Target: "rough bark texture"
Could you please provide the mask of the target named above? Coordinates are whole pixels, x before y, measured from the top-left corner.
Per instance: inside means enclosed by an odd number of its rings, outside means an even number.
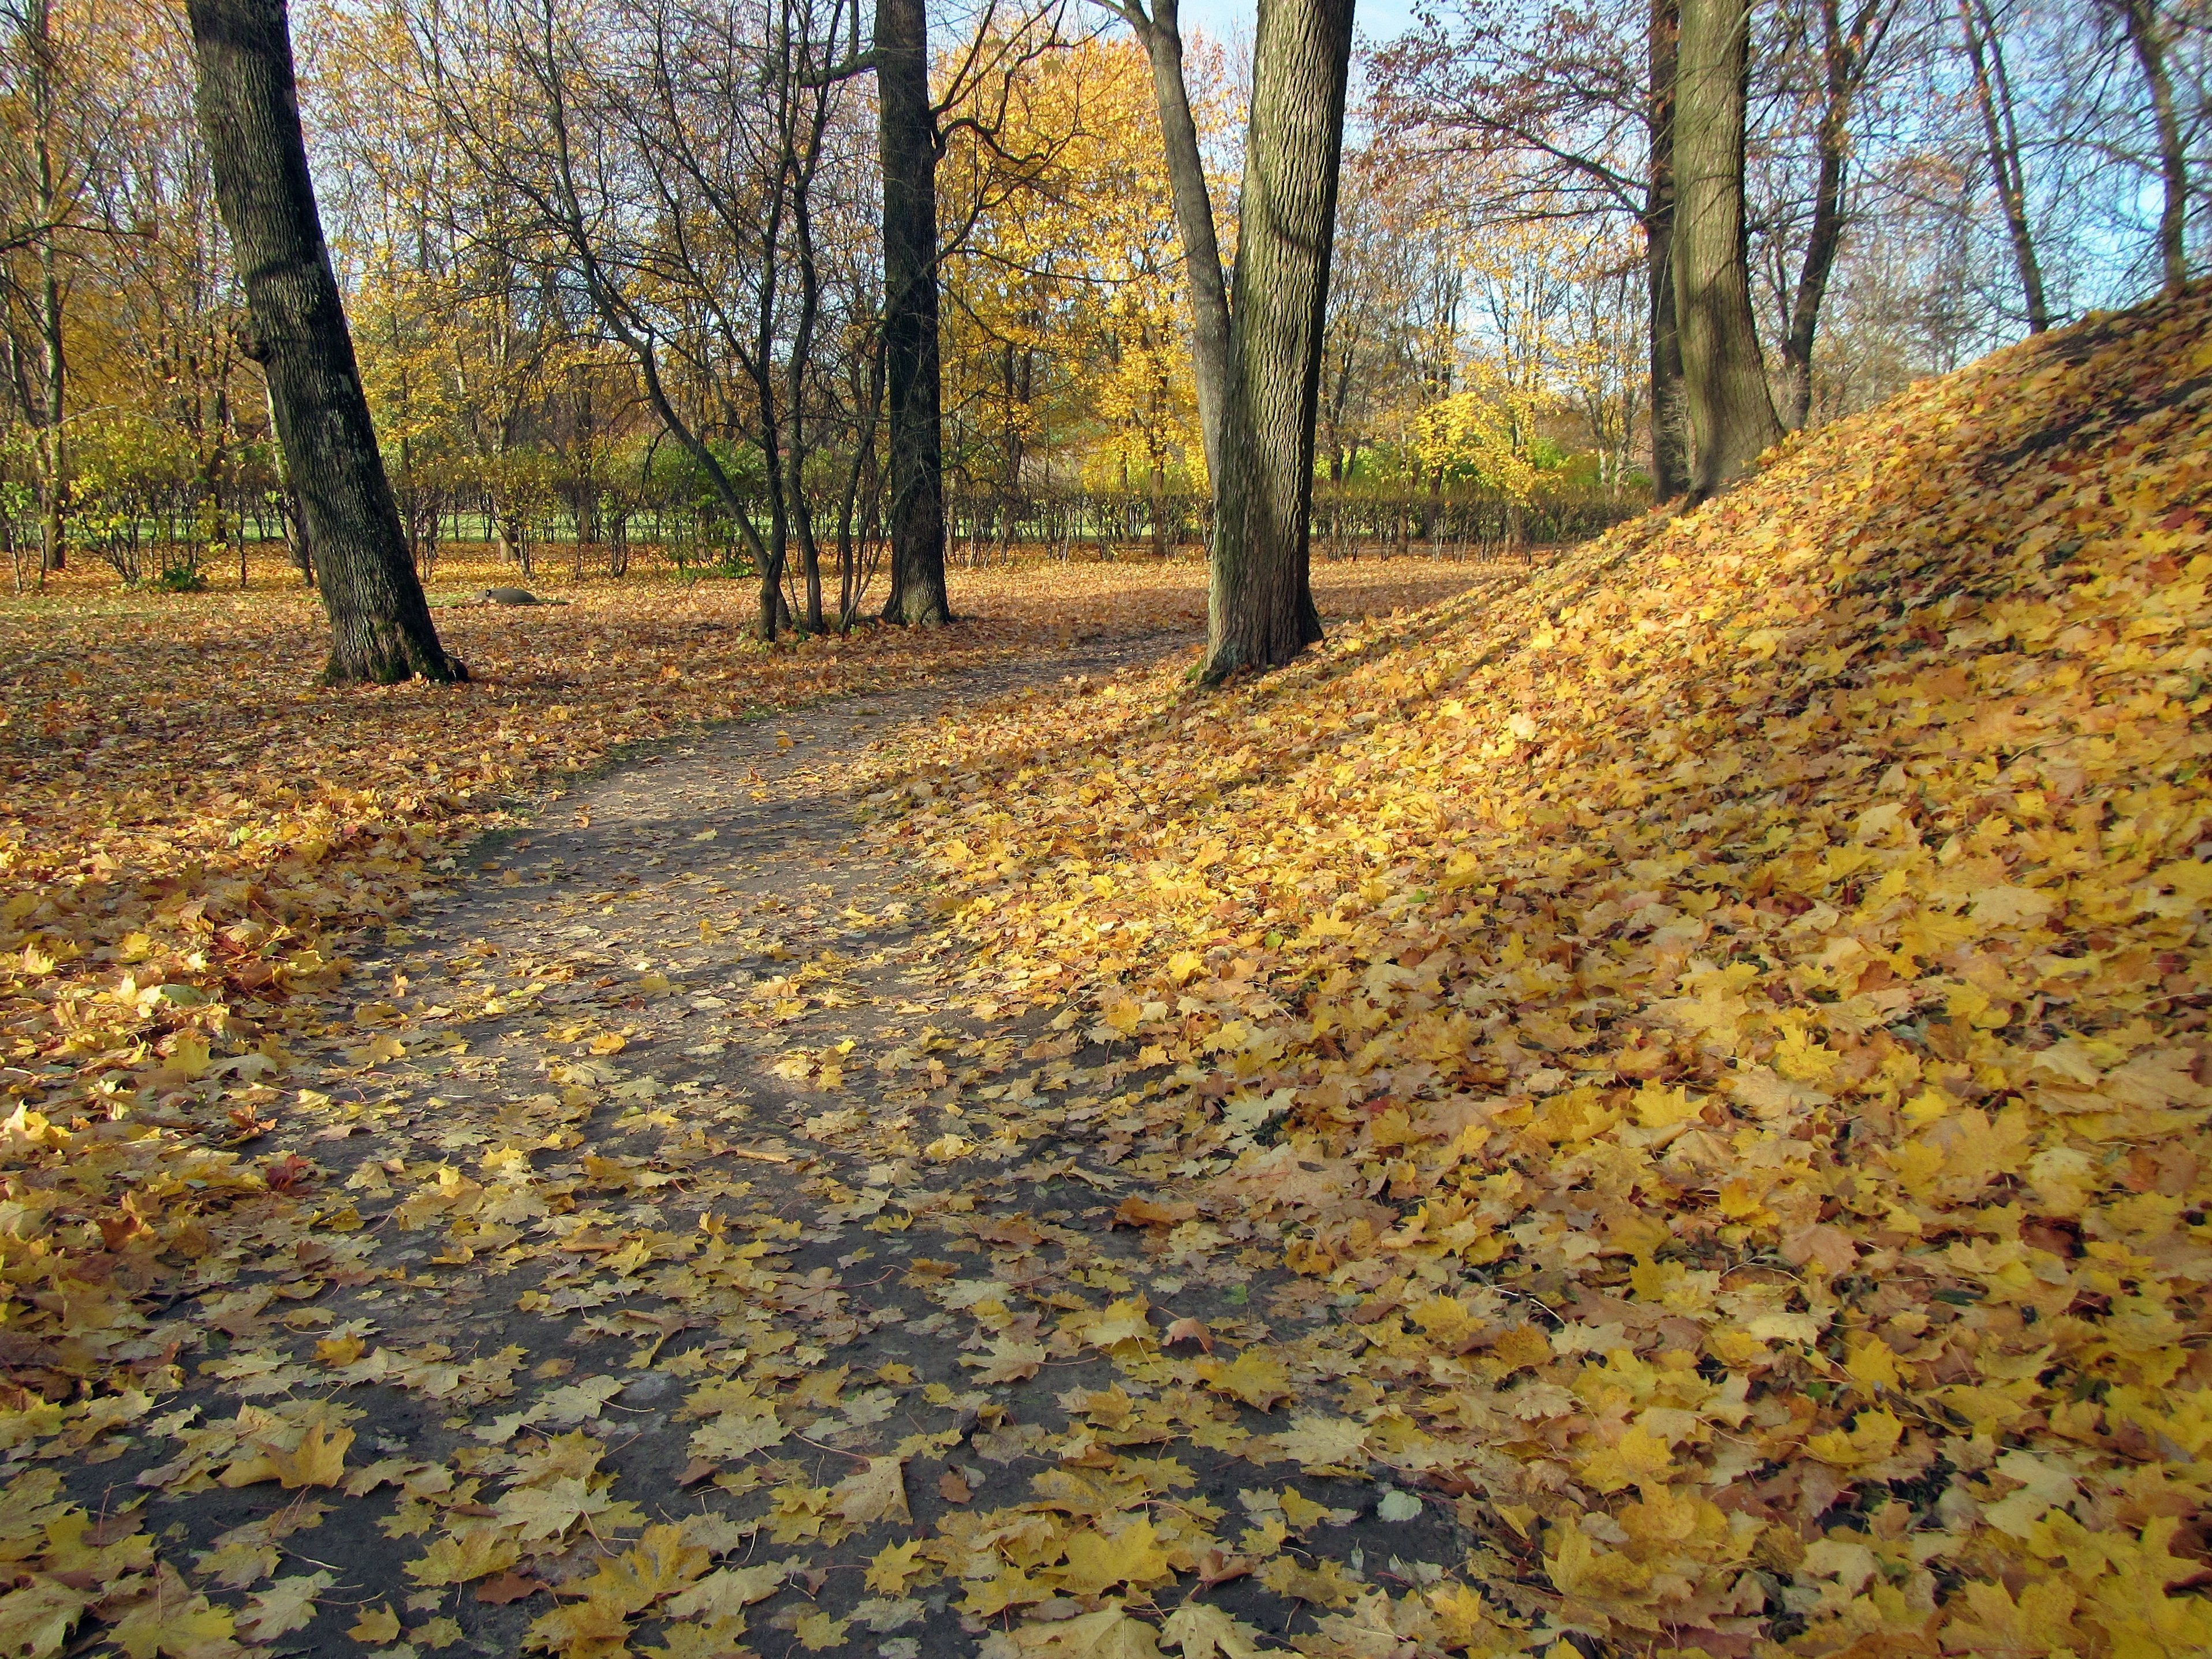
[[[1652,473],[1656,498],[1662,501],[1684,496],[1691,487],[1689,440],[1673,265],[1676,193],[1674,170],[1674,108],[1679,17],[1677,0],[1651,0],[1648,40],[1650,88],[1647,118],[1649,168],[1644,219],[1647,239]]]
[[[366,402],[321,227],[306,158],[284,0],[189,0],[198,70],[198,109],[212,164],[217,197],[246,292],[251,333],[245,348],[263,366],[289,475],[299,493],[334,637],[325,681],[393,683],[418,676],[443,682],[467,677],[442,649],[408,552]]]
[[[940,625],[952,620],[945,590],[935,179],[936,136],[929,94],[926,9],[922,0],[877,0],[875,57],[878,88],[880,155],[884,192],[883,239],[886,288],[884,325],[890,455],[891,581],[883,619],[905,624]]]
[[[2046,332],[2051,320],[2027,211],[2022,155],[2002,49],[1993,21],[1982,0],[1959,0],[1959,9],[1984,131],[1993,179],[2003,213],[2016,268],[2021,284],[2029,332]]]
[[[1210,477],[1218,473],[1222,413],[1229,373],[1231,324],[1229,300],[1212,209],[1183,73],[1183,49],[1176,0],[1157,0],[1149,16],[1135,7],[1121,13],[1137,31],[1151,64],[1173,203],[1184,255],[1193,318],[1193,358],[1202,438]]]
[[[1742,477],[1760,451],[1780,436],[1750,304],[1745,228],[1744,162],[1749,0],[1682,0],[1674,114],[1675,221],[1673,252],[1686,391],[1693,445],[1692,499],[1701,501]]]
[[[1353,0],[1261,0],[1231,310],[1231,371],[1223,414],[1212,562],[1206,678],[1215,681],[1240,669],[1282,665],[1322,636],[1309,582],[1309,522],[1322,338],[1337,196]]]
[[[2185,234],[2188,191],[2185,150],[2166,54],[2166,41],[2155,0],[2122,0],[2127,31],[2150,94],[2164,195],[2158,239],[2164,292],[2179,295],[2188,279]]]

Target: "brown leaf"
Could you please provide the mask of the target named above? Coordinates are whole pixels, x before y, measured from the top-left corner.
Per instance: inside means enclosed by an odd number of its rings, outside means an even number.
[[[1133,1196],[1124,1200],[1115,1212],[1112,1220],[1115,1226],[1145,1226],[1177,1224],[1194,1219],[1198,1213],[1196,1205],[1185,1202],[1165,1202]]]
[[[477,1584],[474,1591],[475,1600],[490,1605],[503,1605],[526,1598],[546,1588],[544,1584],[520,1572],[511,1570]]]

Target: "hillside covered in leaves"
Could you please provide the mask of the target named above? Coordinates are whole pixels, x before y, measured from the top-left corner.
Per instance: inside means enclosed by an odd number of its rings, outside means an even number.
[[[1155,1070],[1115,1123],[1124,1167],[1188,1202],[1155,1215],[1153,1249],[1170,1259],[1237,1234],[1277,1247],[1353,1339],[1334,1368],[1340,1413],[1305,1422],[1334,1465],[1457,1496],[1467,1582],[1386,1585],[1297,1644],[1310,1652],[1522,1651],[1534,1629],[1593,1638],[1583,1652],[2185,1655],[2212,1649],[2212,1157],[2207,900],[2211,895],[2212,292],[2031,341],[1788,447],[1753,483],[1697,512],[1626,526],[1535,578],[1340,634],[1297,668],[1215,698],[1165,671],[951,729],[879,773],[878,836],[937,870],[981,1000],[1081,1008],[1091,1034]]]

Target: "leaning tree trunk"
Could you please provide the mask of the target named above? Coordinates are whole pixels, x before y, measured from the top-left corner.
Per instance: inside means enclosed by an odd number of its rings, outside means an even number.
[[[1992,172],[2022,290],[2029,332],[2037,335],[2051,328],[2051,319],[2027,210],[2022,154],[2000,40],[1993,21],[1982,0],[1957,0]]]
[[[1820,312],[1844,231],[1843,197],[1848,137],[1847,123],[1853,73],[1836,39],[1836,0],[1823,0],[1828,30],[1826,96],[1816,138],[1818,162],[1812,219],[1782,357],[1790,405],[1786,421],[1792,429],[1802,430],[1810,421],[1814,388],[1814,359]]]
[[[1750,6],[1747,0],[1682,0],[1674,122],[1676,199],[1673,252],[1686,395],[1693,445],[1692,500],[1703,500],[1741,478],[1760,451],[1781,436],[1762,360],[1750,300],[1745,223],[1746,84]]]
[[[875,57],[878,89],[879,139],[884,198],[883,242],[886,294],[884,320],[890,451],[891,572],[884,621],[939,626],[951,621],[945,584],[935,185],[936,134],[929,94],[926,9],[923,0],[877,0]]]
[[[376,440],[318,213],[304,146],[284,0],[187,0],[198,67],[197,110],[209,148],[219,208],[232,241],[248,306],[246,354],[262,364],[289,476],[299,492],[334,638],[325,683],[465,680],[466,671],[443,651],[408,552]]]
[[[1674,115],[1679,15],[1676,0],[1651,0],[1648,41],[1650,88],[1647,116],[1649,167],[1644,220],[1647,245],[1651,442],[1655,497],[1663,501],[1685,496],[1691,487],[1689,445],[1680,342],[1677,324],[1674,250],[1676,196],[1674,162]]]
[[[1230,307],[1210,194],[1185,79],[1178,0],[1155,0],[1150,15],[1133,6],[1120,12],[1137,30],[1152,68],[1166,166],[1182,245],[1193,318],[1193,361],[1203,445],[1210,476],[1220,467],[1220,428],[1230,360]]]
[[[1209,602],[1209,639],[1205,677],[1216,681],[1240,669],[1282,665],[1322,635],[1310,587],[1310,512],[1324,318],[1337,197],[1352,20],[1352,0],[1262,0],[1258,20],[1231,310],[1231,371],[1222,419]]]

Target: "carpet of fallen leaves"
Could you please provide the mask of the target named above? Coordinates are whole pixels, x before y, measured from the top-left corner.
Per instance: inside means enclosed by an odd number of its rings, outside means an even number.
[[[456,851],[625,746],[854,692],[889,696],[955,670],[1049,654],[1084,641],[1164,639],[1202,621],[1202,572],[1193,566],[1045,566],[957,573],[961,627],[765,648],[742,637],[748,599],[734,584],[641,581],[580,587],[568,606],[441,609],[441,627],[477,676],[466,688],[314,689],[321,638],[312,597],[269,584],[240,596],[150,596],[74,576],[40,599],[10,602],[0,742],[0,1079],[12,1110],[0,1127],[0,1444],[12,1469],[0,1502],[0,1544],[14,1575],[0,1600],[0,1655],[33,1656],[110,1644],[132,1659],[211,1659],[247,1645],[292,1650],[334,1578],[290,1536],[323,1521],[312,1492],[404,1496],[386,1537],[405,1538],[422,1505],[501,1521],[449,1535],[410,1568],[416,1604],[448,1587],[520,1581],[510,1567],[619,1538],[582,1609],[532,1625],[536,1646],[611,1659],[632,1614],[661,1604],[757,1528],[637,1530],[578,1436],[532,1437],[523,1461],[480,1445],[453,1470],[413,1456],[348,1462],[362,1410],[339,1396],[356,1388],[465,1409],[514,1395],[520,1347],[457,1360],[434,1338],[407,1350],[369,1347],[373,1323],[301,1305],[410,1275],[382,1265],[360,1209],[296,1148],[268,1155],[277,1103],[297,1131],[331,1114],[342,1137],[363,1127],[358,1077],[406,1053],[380,1029],[415,1014],[346,990],[350,950],[404,948],[396,919],[453,883]],[[565,1187],[551,1220],[524,1151],[494,1147],[478,1182],[434,1159],[413,1172],[428,1189],[395,1199],[388,1174],[407,1178],[404,1116],[345,1191],[402,1232],[448,1224],[459,1236],[433,1265],[460,1268],[535,1216],[587,1266],[605,1254],[620,1276],[693,1244],[599,1249]],[[173,1455],[125,1484],[185,1498],[272,1486],[298,1499],[219,1534],[186,1571],[139,1507],[85,1506],[54,1466],[98,1483],[102,1465],[169,1441]],[[1457,568],[1404,560],[1324,571],[1323,609],[1353,617],[1422,603],[1466,584]],[[811,1323],[828,1293],[801,1284],[781,1302],[767,1237],[726,1250],[670,1296],[696,1302],[701,1284]],[[744,1607],[798,1571],[790,1564],[703,1590],[684,1656],[731,1651]],[[550,1104],[537,1150],[574,1148],[580,1101],[647,1098],[593,1084],[623,1038],[598,1036]],[[452,1644],[460,1628],[441,1616],[400,1632],[397,1587],[339,1642],[404,1654]],[[509,1415],[504,1432],[591,1423],[623,1383],[592,1377]],[[891,1511],[894,1494],[846,1493],[795,1535],[837,1541]],[[538,984],[420,1016],[465,1022],[537,1008]],[[756,1374],[788,1376],[789,1323],[756,1334]],[[203,1424],[192,1386],[240,1398],[236,1418]],[[780,1443],[757,1430],[711,1443],[724,1459]],[[271,1332],[308,1350],[314,1371],[254,1345]],[[495,1472],[513,1488],[495,1511],[471,1495]],[[586,1153],[589,1184],[629,1166]],[[262,1582],[295,1553],[319,1571]],[[302,1085],[344,1078],[349,1102]],[[557,1379],[574,1362],[555,1358],[529,1375]],[[872,1575],[896,1590],[921,1567]],[[380,1416],[374,1444],[404,1452]],[[726,1400],[693,1414],[745,1417]]]
[[[0,1079],[15,1100],[129,1099],[216,1063],[250,1078],[282,1057],[247,1051],[278,1036],[293,996],[335,983],[337,957],[327,937],[404,914],[432,861],[570,773],[702,721],[747,717],[836,694],[889,688],[1059,645],[1202,624],[1202,566],[1042,563],[954,574],[955,596],[971,617],[942,633],[883,629],[767,646],[744,637],[753,591],[741,582],[675,583],[664,572],[580,585],[556,606],[441,608],[441,633],[476,676],[468,687],[328,690],[314,686],[325,636],[313,596],[271,580],[246,594],[130,595],[99,575],[58,578],[53,595],[0,603],[11,638],[0,661]],[[1417,602],[1464,584],[1453,567],[1407,560],[1328,566],[1323,592],[1352,614]],[[461,597],[513,574],[447,560],[432,592]],[[255,1002],[275,1018],[258,1022],[239,1010]]]
[[[1338,1411],[1302,1420],[1303,1456],[1458,1496],[1470,1553],[1443,1583],[1354,1583],[1300,1649],[1312,1655],[1602,1653],[2178,1656],[2212,1652],[2212,1052],[2207,901],[2212,899],[2212,289],[2023,345],[1790,446],[1753,483],[1693,514],[1626,526],[1535,579],[1340,633],[1291,670],[1211,697],[1168,671],[966,723],[882,763],[872,833],[939,872],[978,999],[1082,1008],[1085,1027],[1170,1079],[1119,1125],[1147,1150],[1127,1166],[1192,1202],[1174,1232],[1257,1223],[1353,1332]],[[1009,1638],[1023,1654],[1150,1653],[1157,1632],[1127,1608],[1101,1608],[1084,1628],[1035,1622]]]

